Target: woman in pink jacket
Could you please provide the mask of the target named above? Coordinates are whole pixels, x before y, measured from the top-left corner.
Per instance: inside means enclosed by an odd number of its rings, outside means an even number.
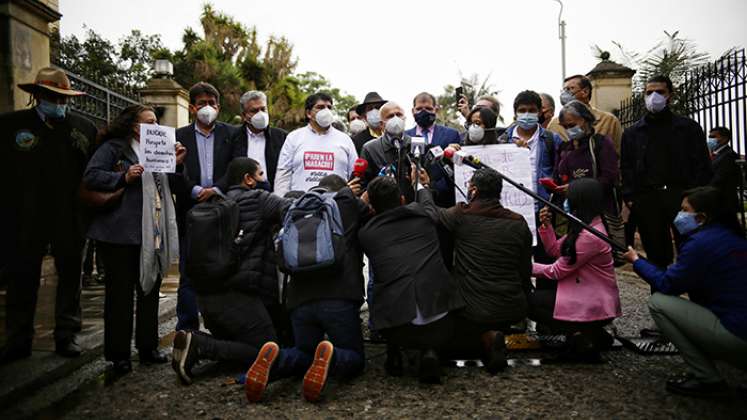
[[[577,225],[570,223],[568,234],[560,239],[556,238],[551,222],[549,209],[545,208],[540,213],[539,233],[547,254],[558,259],[551,265],[533,263],[533,275],[556,280],[557,290],[537,290],[529,295],[530,318],[566,335],[566,347],[558,361],[600,362],[600,350],[611,345],[611,338],[602,327],[621,315],[619,292],[616,281],[611,250],[608,244]],[[568,190],[566,210],[602,233],[606,232],[601,216],[605,204],[603,188],[599,182],[590,178],[582,178],[571,183]]]

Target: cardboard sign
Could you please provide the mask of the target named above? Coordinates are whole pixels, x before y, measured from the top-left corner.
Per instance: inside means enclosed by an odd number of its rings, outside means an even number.
[[[533,189],[532,176],[532,167],[530,161],[530,151],[526,148],[518,147],[513,144],[501,144],[501,145],[469,146],[461,147],[469,155],[473,155],[479,158],[481,162],[528,188]],[[536,245],[535,204],[534,199],[504,180],[501,196],[501,202],[503,206],[523,216],[527,222],[533,237],[533,245]],[[461,188],[466,194],[468,188],[467,184],[475,170],[465,165],[461,166],[455,165],[454,170],[455,184]],[[466,202],[466,198],[457,190],[455,193],[457,202]]]
[[[140,124],[140,162],[143,166],[145,171],[150,172],[175,173],[176,168],[175,131],[173,127],[162,126],[154,124]]]

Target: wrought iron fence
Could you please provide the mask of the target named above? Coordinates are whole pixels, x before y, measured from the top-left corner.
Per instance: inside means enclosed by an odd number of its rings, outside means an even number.
[[[687,74],[681,84],[675,87],[676,94],[671,107],[677,112],[693,119],[701,125],[707,134],[713,127],[724,126],[732,131],[732,148],[742,157],[738,162],[742,170],[742,185],[738,191],[743,209],[747,201],[745,189],[746,182],[744,176],[747,169],[743,156],[747,153],[747,61],[744,49],[733,51],[713,62],[693,70]],[[636,92],[628,99],[621,102],[620,108],[616,113],[623,127],[627,128],[642,118],[645,113],[643,92]],[[743,226],[747,226],[744,211],[740,215]]]
[[[710,129],[719,126],[725,126],[732,131],[732,146],[737,153],[743,156],[747,151],[747,62],[744,49],[734,51],[715,61],[693,70],[686,75],[682,83],[675,88],[676,93],[672,106],[675,111],[696,120],[707,133]],[[636,92],[630,98],[623,101],[617,114],[624,128],[629,127],[645,115],[643,92]]]
[[[66,69],[58,66],[62,70],[66,73],[71,82],[72,88],[86,93],[88,95],[73,98],[70,104],[72,111],[76,112],[88,118],[100,127],[105,126],[125,108],[130,105],[141,103],[140,96],[136,93],[120,93],[73,73]]]

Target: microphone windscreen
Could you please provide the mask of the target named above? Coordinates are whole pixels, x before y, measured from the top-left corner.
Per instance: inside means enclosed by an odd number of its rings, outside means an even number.
[[[443,153],[446,158],[451,160],[453,158],[455,151],[456,150],[450,147],[447,147],[444,151]]]

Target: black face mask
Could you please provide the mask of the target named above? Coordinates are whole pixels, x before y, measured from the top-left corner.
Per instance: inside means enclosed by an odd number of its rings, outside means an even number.
[[[414,115],[415,120],[418,126],[422,128],[430,128],[434,123],[436,119],[436,114],[429,112],[426,110],[421,110]]]
[[[271,192],[271,186],[269,182],[267,181],[258,181],[255,186],[254,188],[256,189],[260,189],[265,190],[269,192]]]

